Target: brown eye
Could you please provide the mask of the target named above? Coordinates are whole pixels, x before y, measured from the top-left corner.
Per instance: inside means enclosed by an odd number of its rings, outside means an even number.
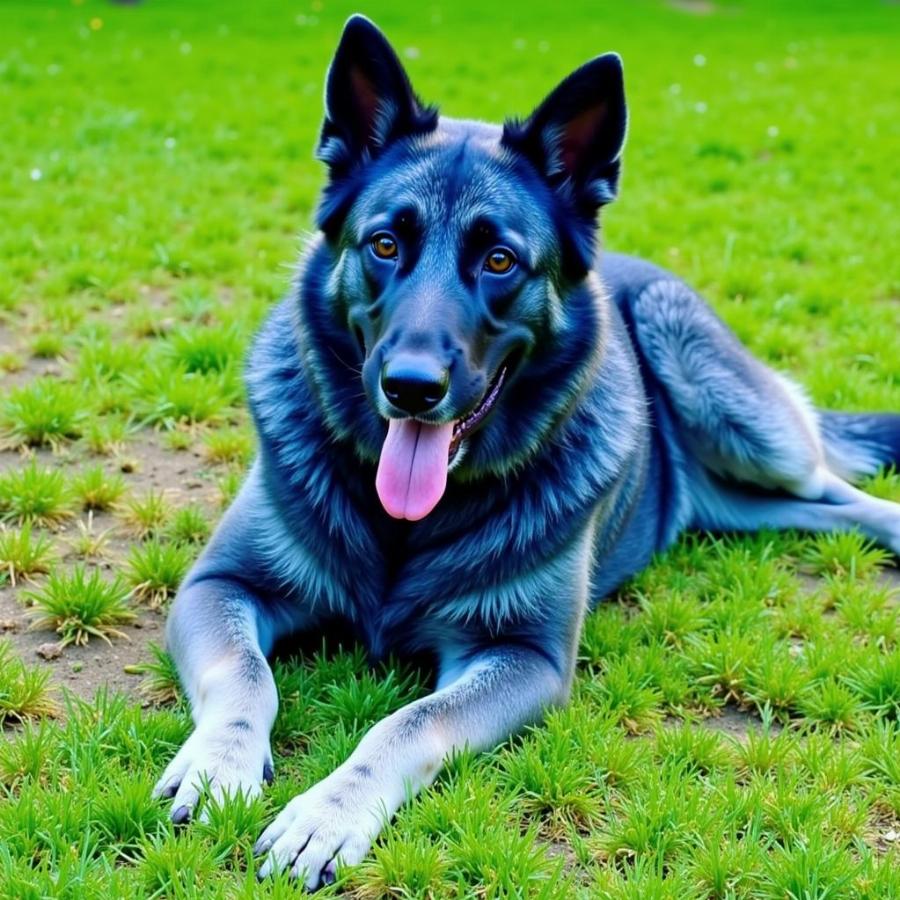
[[[372,239],[371,244],[375,255],[382,259],[388,260],[396,258],[398,254],[398,248],[396,240],[390,234],[382,232],[375,235]]]
[[[506,274],[512,269],[516,261],[515,257],[512,252],[504,248],[498,248],[492,250],[485,261],[484,268],[488,271],[494,274]]]

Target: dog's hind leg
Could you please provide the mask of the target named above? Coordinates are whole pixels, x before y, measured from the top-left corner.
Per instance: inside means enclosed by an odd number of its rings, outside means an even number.
[[[696,526],[718,530],[775,527],[829,530],[859,527],[871,537],[900,553],[900,506],[862,493],[840,476],[865,474],[900,456],[900,416],[850,416],[817,412],[799,387],[756,360],[696,293],[676,279],[660,279],[647,285],[629,304],[638,347],[657,382],[677,424],[677,438],[697,465],[692,487]],[[753,486],[792,496],[762,496]]]
[[[269,737],[277,709],[276,687],[266,657],[275,639],[299,624],[280,608],[266,601],[243,579],[255,570],[248,557],[247,530],[254,505],[255,470],[218,528],[211,543],[186,580],[174,602],[167,625],[167,644],[190,702],[196,728],[168,766],[154,788],[154,796],[172,798],[171,815],[174,822],[183,823],[193,816],[205,785],[211,798],[219,801],[225,793],[243,792],[246,797],[259,793],[263,780],[270,781],[274,772]]]
[[[694,516],[690,526],[711,531],[754,531],[766,528],[777,529],[794,529],[818,532],[858,530],[900,556],[900,504],[876,498],[854,487],[831,473],[826,474],[820,496],[816,499],[805,499],[782,494],[767,494],[755,493],[745,486],[716,479],[701,471],[692,482],[691,491]]]

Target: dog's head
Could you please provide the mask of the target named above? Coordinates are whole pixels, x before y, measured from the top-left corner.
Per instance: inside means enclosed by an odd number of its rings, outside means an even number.
[[[571,403],[599,343],[602,317],[597,292],[587,286],[594,260],[597,210],[615,196],[626,123],[621,62],[613,53],[593,59],[565,79],[527,119],[498,126],[442,118],[418,99],[402,66],[387,40],[367,18],[354,17],[347,23],[327,78],[326,114],[317,153],[331,171],[317,214],[324,238],[304,271],[305,309],[306,359],[313,358],[314,376],[333,428],[356,441],[363,455],[378,454],[377,489],[384,508],[394,517],[415,520],[426,516],[444,495],[449,470],[464,478],[506,473],[531,455]]]

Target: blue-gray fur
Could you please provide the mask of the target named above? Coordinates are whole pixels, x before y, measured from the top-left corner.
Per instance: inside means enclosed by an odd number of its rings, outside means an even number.
[[[197,729],[160,780],[156,793],[173,797],[173,818],[182,822],[194,812],[203,775],[214,793],[237,786],[254,793],[272,772],[268,735],[277,702],[266,657],[277,638],[338,616],[374,657],[428,651],[436,657],[437,693],[386,718],[331,777],[294,800],[260,838],[264,874],[288,866],[311,887],[332,879],[337,858],[357,862],[406,793],[431,781],[445,753],[461,745],[489,746],[568,695],[583,612],[668,547],[685,528],[860,527],[897,551],[900,547],[900,507],[859,493],[838,476],[865,474],[900,457],[900,417],[821,414],[788,382],[751,357],[701,299],[683,282],[647,262],[607,253],[595,268],[596,211],[616,193],[625,120],[619,59],[603,56],[571,75],[526,122],[497,127],[442,119],[416,98],[394,54],[371,24],[356,17],[349,23],[331,71],[320,153],[332,171],[318,217],[322,232],[305,251],[294,291],[271,313],[252,347],[247,374],[249,401],[259,436],[259,455],[236,501],[179,592],[169,623],[169,642],[192,702]],[[374,488],[376,467],[392,409],[379,390],[378,373],[398,345],[438,357],[451,373],[451,388],[430,421],[455,420],[473,409],[502,364],[511,370],[499,400],[482,426],[467,438],[440,504],[418,523],[391,519]],[[474,231],[517,251],[514,276],[496,280],[480,274]],[[406,254],[392,269],[373,259],[368,242],[374,228],[394,228]],[[332,807],[335,796],[356,815],[344,822]]]

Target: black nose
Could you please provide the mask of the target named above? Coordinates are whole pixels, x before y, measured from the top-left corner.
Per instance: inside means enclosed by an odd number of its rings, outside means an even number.
[[[446,396],[449,385],[449,372],[428,360],[399,358],[384,364],[381,375],[381,386],[385,395],[392,405],[412,415],[416,415],[432,409]]]

